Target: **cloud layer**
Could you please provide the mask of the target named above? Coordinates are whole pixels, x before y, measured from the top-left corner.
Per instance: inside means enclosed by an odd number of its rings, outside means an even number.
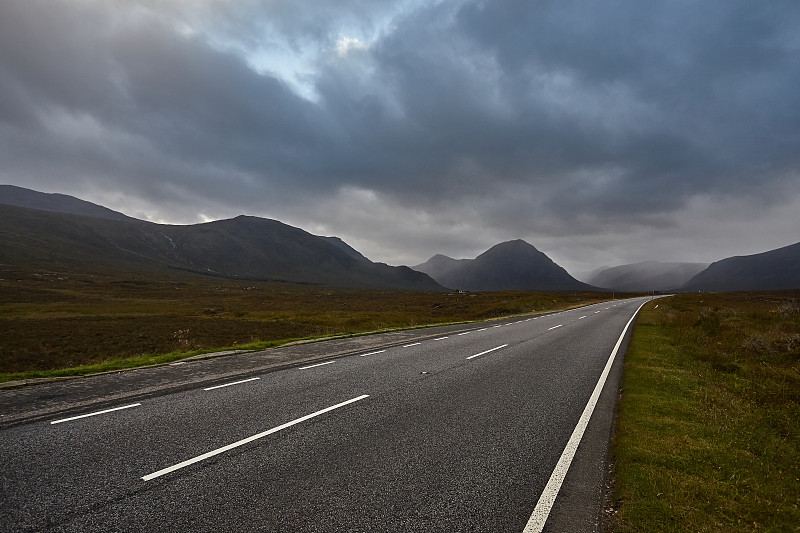
[[[798,241],[800,218],[800,6],[795,1],[689,0],[591,2],[587,0],[407,1],[390,3],[363,1],[150,1],[128,2],[27,0],[0,4],[0,182],[74,194],[136,216],[183,224],[244,213],[276,218],[319,233],[338,234],[374,260],[414,264],[436,253],[473,257],[501,239],[524,238],[573,270],[647,259],[710,261],[730,255],[752,253]]]

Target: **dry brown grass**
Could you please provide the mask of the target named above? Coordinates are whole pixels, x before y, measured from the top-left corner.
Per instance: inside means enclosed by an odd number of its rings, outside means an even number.
[[[23,273],[7,268],[0,272],[0,356],[0,373],[42,371],[97,363],[109,360],[180,351],[219,349],[249,344],[326,335],[349,334],[393,328],[475,320],[561,308],[607,299],[604,293],[433,293],[347,289],[298,284],[224,279],[177,273],[168,279],[140,273],[106,275],[54,272]]]

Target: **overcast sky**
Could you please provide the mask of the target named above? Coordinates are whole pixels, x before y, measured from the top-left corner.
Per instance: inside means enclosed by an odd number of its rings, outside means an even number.
[[[0,5],[0,183],[69,194],[151,221],[187,224],[247,214],[277,219],[317,234],[340,236],[372,260],[414,265],[439,252],[456,258],[473,257],[499,242],[522,237],[572,272],[645,260],[709,262],[729,256],[761,252],[800,241],[800,3],[796,0],[445,0],[439,1],[311,0],[1,0]]]

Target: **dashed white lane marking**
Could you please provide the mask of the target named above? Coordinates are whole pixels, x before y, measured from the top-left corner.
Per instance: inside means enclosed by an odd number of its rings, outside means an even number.
[[[472,332],[468,331],[467,332],[463,332],[456,335],[459,336],[461,336],[466,335]]]
[[[507,346],[508,346],[508,344],[504,344],[502,345],[485,351],[468,357],[465,359],[469,360],[494,351],[498,350]]]
[[[476,331],[479,332],[487,330],[489,328],[482,328],[478,330]]]
[[[373,352],[372,352],[365,354],[361,354],[360,357],[365,357],[369,356],[374,355],[385,352],[387,350],[381,350]]]
[[[317,367],[332,364],[336,362],[334,361],[327,361],[329,362],[325,362],[306,366],[302,367],[299,367],[299,370],[303,370]]]
[[[548,331],[558,328],[563,326],[563,324],[561,324],[548,328]]]
[[[579,320],[583,319],[587,317],[586,315],[582,316],[577,320]]]
[[[148,481],[225,452],[282,430],[334,410],[369,397],[369,395],[362,395],[318,411],[286,423],[263,432],[214,450],[193,458],[155,472],[142,477],[143,481]]]
[[[210,387],[202,389],[205,391],[208,391],[216,389],[235,385],[252,381],[261,379],[258,377],[253,377],[255,378],[251,378],[234,382]]]
[[[601,312],[602,311],[596,311],[595,314],[597,314]]]
[[[421,342],[414,342],[416,343],[407,344],[409,345],[404,345],[403,348],[406,348],[416,346],[422,344]]]
[[[493,326],[493,328],[498,328],[502,326],[503,325],[497,325]]]
[[[134,404],[128,405],[109,409],[77,416],[67,418],[53,421],[50,422],[50,424],[56,424],[66,422],[83,418],[95,416],[111,412],[130,408],[142,405],[140,403],[136,403]]]
[[[444,340],[449,338],[449,336],[445,336],[445,337],[438,338],[436,339],[432,339],[435,341],[439,341]]]
[[[633,314],[623,330],[605,365],[604,369],[584,410],[536,505],[522,533],[541,533],[548,517],[553,504],[557,496],[575,453],[590,419],[618,351],[628,329],[639,311],[644,306],[644,302]]]

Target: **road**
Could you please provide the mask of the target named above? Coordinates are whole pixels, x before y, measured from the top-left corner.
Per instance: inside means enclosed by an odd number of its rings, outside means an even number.
[[[0,430],[1,524],[10,531],[542,531],[592,531],[598,520],[607,445],[624,349],[623,332],[646,298],[595,305],[550,315],[431,330],[405,344],[378,346],[342,357],[223,380],[202,381],[187,390],[62,413]],[[616,346],[619,350],[600,401],[571,464],[563,456],[604,371]],[[559,481],[552,510],[540,495],[553,491],[551,479]]]

